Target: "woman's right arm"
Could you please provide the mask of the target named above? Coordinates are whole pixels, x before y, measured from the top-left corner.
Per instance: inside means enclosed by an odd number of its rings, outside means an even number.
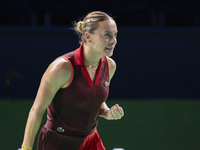
[[[47,107],[49,106],[53,99],[57,91],[61,88],[69,84],[69,83],[71,79],[72,71],[70,63],[66,60],[62,58],[58,58],[60,59],[57,59],[52,63],[50,65],[47,69],[42,78],[35,100],[31,109],[29,113],[28,119],[26,125],[23,142],[22,146],[33,147],[34,141],[39,128],[42,121],[43,115],[46,110]]]

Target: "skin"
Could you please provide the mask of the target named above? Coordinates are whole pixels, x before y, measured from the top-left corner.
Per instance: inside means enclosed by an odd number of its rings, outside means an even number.
[[[49,106],[58,90],[61,88],[67,87],[69,85],[72,75],[72,70],[69,62],[63,58],[59,58],[50,64],[43,76],[34,102],[29,114],[25,130],[24,139],[22,145],[32,147],[37,133],[39,129],[43,116],[43,115],[47,108]],[[108,56],[110,72],[110,81],[113,76],[116,69],[116,63],[109,57],[113,55],[114,48],[117,42],[116,38],[117,32],[117,27],[115,22],[111,19],[105,21],[99,22],[99,26],[97,30],[92,34],[88,32],[85,33],[86,43],[83,44],[84,50],[83,54],[84,58],[84,62],[90,76],[93,81],[96,73],[96,69],[92,69],[88,66],[94,65],[94,64],[98,63],[102,55]],[[120,119],[124,114],[123,109],[117,104],[109,108],[105,102],[101,106],[99,116],[106,118],[104,119],[113,120]]]
[[[108,19],[108,20],[100,22],[99,23],[98,29],[94,31],[94,35],[88,32],[85,33],[86,43],[84,43],[84,62],[92,80],[94,81],[95,73],[96,72],[91,72],[89,68],[87,66],[98,63],[98,62],[102,55],[107,56],[108,56],[110,72],[110,80],[111,80],[115,72],[116,68],[116,63],[110,58],[109,57],[113,55],[114,48],[117,43],[117,38],[116,40],[118,30],[115,21],[111,19]],[[123,109],[117,104],[108,109],[108,107],[105,102],[104,102],[101,107],[100,113],[99,115],[104,118],[110,120],[114,120],[121,119],[124,115]]]

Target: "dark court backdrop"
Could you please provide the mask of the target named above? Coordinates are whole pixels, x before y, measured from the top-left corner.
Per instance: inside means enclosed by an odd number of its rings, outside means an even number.
[[[200,98],[200,58],[200,29],[179,29],[175,28],[171,29],[165,28],[127,28],[119,27],[118,42],[112,58],[117,62],[117,70],[112,80],[110,88],[110,98],[148,99],[155,98],[160,99],[167,98],[186,99],[191,98],[196,99]],[[12,27],[0,27],[0,43],[1,57],[0,61],[1,67],[1,72],[0,76],[1,82],[0,89],[1,93],[0,97],[4,98],[9,95],[12,98],[34,98],[36,94],[42,75],[50,63],[55,59],[65,53],[74,50],[79,47],[79,41],[78,37],[73,31],[68,28],[58,28],[54,27],[50,28]],[[6,87],[6,82],[10,82],[9,86]]]
[[[180,1],[170,0],[122,0],[86,0],[82,1],[76,0],[4,0],[0,2],[0,119],[0,149],[15,150],[21,147],[27,117],[33,102],[39,86],[41,77],[50,63],[58,57],[79,47],[79,38],[71,29],[73,20],[77,21],[89,12],[96,10],[104,11],[114,17],[117,23],[119,32],[117,40],[119,40],[112,57],[117,62],[117,69],[110,86],[110,93],[107,103],[109,107],[117,103],[122,106],[125,112],[125,116],[120,120],[116,121],[108,121],[102,118],[99,119],[98,130],[105,146],[107,150],[111,150],[116,147],[120,147],[126,150],[200,150],[199,138],[200,132],[199,128],[200,122],[199,116],[200,112],[200,68],[200,10],[199,12],[200,1],[192,0],[184,0]],[[45,124],[46,118],[46,113],[41,126]],[[36,150],[36,141],[32,150]]]
[[[177,98],[186,99],[191,98],[196,99],[200,97],[199,91],[200,75],[199,67],[200,67],[199,53],[200,45],[200,19],[199,2],[192,0],[176,1],[172,0],[164,1],[151,0],[135,1],[126,0],[122,1],[109,1],[105,0],[99,1],[95,1],[88,0],[80,2],[77,0],[71,0],[67,1],[61,0],[57,1],[51,0],[9,0],[5,1],[0,1],[0,49],[1,53],[0,58],[1,71],[0,76],[0,98],[34,98],[36,94],[42,75],[50,63],[57,57],[63,54],[76,49],[79,45],[79,39],[71,29],[73,21],[77,21],[83,17],[89,12],[96,10],[104,11],[113,17],[117,23],[119,32],[118,37],[118,42],[112,58],[117,62],[117,70],[111,84],[110,93],[110,98],[148,99]]]

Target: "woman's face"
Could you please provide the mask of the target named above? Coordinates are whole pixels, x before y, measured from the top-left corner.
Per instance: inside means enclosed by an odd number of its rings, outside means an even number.
[[[99,22],[99,25],[97,29],[97,31],[96,29],[92,35],[91,33],[91,41],[92,49],[99,53],[101,55],[107,56],[109,57],[113,55],[113,53],[115,46],[117,43],[117,38],[116,40],[117,34],[117,27],[115,21],[111,19],[106,20],[101,22]]]

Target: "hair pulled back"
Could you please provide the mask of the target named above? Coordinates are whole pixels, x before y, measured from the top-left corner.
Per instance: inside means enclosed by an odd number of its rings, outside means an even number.
[[[79,22],[75,22],[74,25],[74,29],[81,39],[80,43],[86,43],[86,40],[84,34],[85,36],[85,32],[89,32],[93,34],[94,32],[98,27],[98,23],[102,21],[109,20],[107,19],[112,19],[112,20],[114,19],[107,14],[103,12],[99,11],[94,11],[90,13],[81,21],[81,19]]]

